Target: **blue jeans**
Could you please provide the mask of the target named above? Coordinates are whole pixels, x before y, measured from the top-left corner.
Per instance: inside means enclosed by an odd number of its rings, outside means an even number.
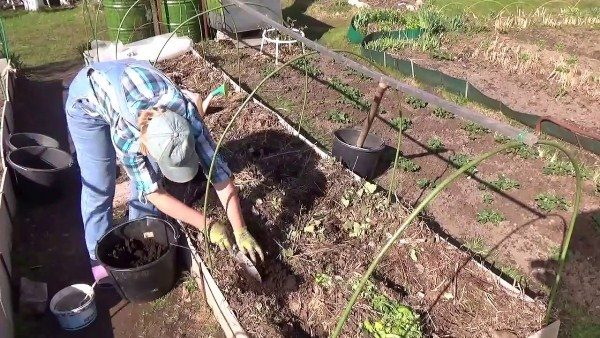
[[[76,152],[76,156],[81,174],[82,187],[81,196],[81,210],[85,235],[85,239],[90,259],[95,260],[96,243],[106,232],[112,224],[112,205],[115,192],[116,168],[116,154],[111,141],[110,128],[109,123],[98,117],[91,117],[82,110],[67,104],[66,110],[68,129]],[[138,200],[138,193],[134,184],[130,184],[129,215],[130,220],[149,215],[157,215],[158,211],[151,203],[144,204]],[[156,162],[149,161],[151,166],[158,169]]]

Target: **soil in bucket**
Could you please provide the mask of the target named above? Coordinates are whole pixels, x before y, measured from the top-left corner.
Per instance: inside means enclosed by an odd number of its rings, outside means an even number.
[[[78,308],[84,304],[90,297],[86,293],[82,291],[77,291],[79,292],[74,292],[67,295],[58,301],[55,306],[55,310],[64,312],[71,311]]]
[[[141,240],[130,238],[116,244],[112,251],[108,253],[106,263],[116,268],[134,268],[148,264],[157,260],[167,252],[168,247],[150,238]]]

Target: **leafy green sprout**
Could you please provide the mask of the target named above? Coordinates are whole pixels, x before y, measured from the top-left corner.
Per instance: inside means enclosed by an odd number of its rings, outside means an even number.
[[[555,194],[549,193],[542,193],[535,196],[535,201],[538,207],[545,212],[551,212],[555,210],[562,210],[566,211],[571,206],[564,197]]]
[[[505,266],[500,268],[501,272],[505,275],[509,277],[516,283],[520,285],[526,285],[528,282],[528,277],[521,271],[517,268],[512,266]]]
[[[333,109],[327,112],[327,119],[330,121],[337,123],[341,123],[346,124],[352,122],[352,120],[350,116],[347,112],[343,112],[338,109]]]
[[[489,209],[485,209],[477,213],[477,221],[481,224],[492,223],[490,224],[496,225],[505,220],[506,220],[506,217],[501,213],[497,210]]]
[[[457,168],[459,168],[471,161],[472,158],[468,155],[467,154],[457,153],[458,154],[454,154],[449,157],[449,161]],[[477,171],[476,166],[474,166],[465,171],[469,174],[475,174]]]
[[[412,128],[412,120],[406,117],[396,117],[389,122],[395,127],[403,132],[408,130],[408,129]]]
[[[435,186],[435,182],[430,179],[424,178],[422,178],[417,180],[417,184],[421,189],[430,188],[434,188]]]
[[[425,101],[420,99],[413,96],[408,96],[405,98],[405,102],[410,105],[413,109],[418,109],[427,107],[428,103]]]
[[[471,251],[477,255],[486,256],[490,253],[490,250],[485,241],[483,238],[478,236],[479,237],[475,237],[467,239],[463,244],[463,246]]]
[[[319,273],[315,275],[315,283],[319,286],[325,289],[328,289],[333,286],[333,278],[330,276],[324,273]]]
[[[496,180],[489,182],[491,186],[500,191],[507,191],[520,188],[520,183],[516,180],[509,178],[506,175],[502,174],[497,176],[499,177]]]
[[[484,193],[482,196],[483,202],[485,204],[490,205],[492,204],[494,200],[492,194],[488,193]]]
[[[433,111],[433,115],[438,118],[445,119],[451,119],[455,118],[455,115],[447,111],[440,107],[436,107]]]
[[[261,76],[266,77],[278,68],[273,65],[274,64],[269,63],[263,68],[261,72]],[[280,75],[279,71],[272,76],[272,78],[275,78],[280,76]]]
[[[407,306],[390,299],[386,296],[381,294],[376,294],[371,301],[372,308],[379,314],[379,318],[372,322],[366,319],[362,327],[375,338],[392,337],[419,338],[423,337],[420,321],[420,315],[411,308]]]
[[[478,124],[473,122],[469,122],[461,128],[466,131],[467,131],[468,134],[470,139],[476,139],[480,136],[490,132],[490,130]]]
[[[330,80],[329,86],[342,94],[342,102],[350,104],[358,109],[362,110],[366,110],[370,107],[370,103],[365,100],[360,90],[347,84],[342,82],[339,78],[335,77]]]
[[[421,169],[420,165],[417,164],[413,161],[403,156],[399,156],[398,159],[398,163],[396,164],[396,168],[400,169],[406,172],[416,172],[420,170]]]
[[[297,69],[303,73],[305,72],[309,75],[315,78],[321,75],[322,75],[322,71],[316,66],[314,64],[312,61],[306,58],[302,58],[297,60],[292,63],[292,67],[296,68]]]
[[[427,143],[427,148],[435,152],[439,152],[445,149],[445,146],[443,142],[440,137],[434,136],[428,140]]]

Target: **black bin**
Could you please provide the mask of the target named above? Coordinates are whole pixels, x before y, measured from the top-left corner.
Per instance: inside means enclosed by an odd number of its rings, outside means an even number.
[[[16,186],[16,191],[22,198],[37,200],[45,200],[54,198],[59,195],[64,182],[72,165],[72,156],[66,152],[56,148],[41,146],[30,146],[16,149],[10,152],[7,158],[10,167],[14,170]]]
[[[37,133],[14,133],[9,136],[6,142],[8,147],[9,151],[13,151],[20,148],[34,146],[43,146],[53,148],[59,148],[59,142],[53,138],[49,136]]]
[[[335,131],[333,145],[332,154],[337,160],[341,161],[343,165],[361,177],[368,180],[374,178],[379,161],[381,155],[385,149],[385,145],[382,139],[372,134],[368,134],[362,148],[356,147],[356,142],[361,132],[360,130],[347,128]]]
[[[113,228],[103,236],[98,242],[96,250],[96,257],[114,279],[117,287],[122,296],[132,302],[148,302],[160,298],[169,292],[175,285],[177,273],[176,262],[176,251],[171,244],[176,242],[176,232],[172,224],[159,218],[148,216],[126,222]],[[142,266],[130,268],[114,267],[109,255],[117,245],[131,239],[143,240],[150,236],[155,241],[168,247],[167,251],[155,261]]]

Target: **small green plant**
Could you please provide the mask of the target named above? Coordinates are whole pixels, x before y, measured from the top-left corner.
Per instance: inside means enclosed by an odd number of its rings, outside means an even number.
[[[517,284],[521,285],[525,285],[528,283],[528,279],[526,275],[521,271],[517,268],[512,266],[504,266],[500,268],[500,269],[503,274],[509,277]]]
[[[406,172],[415,172],[420,171],[421,167],[413,161],[403,156],[399,156],[398,161],[396,165],[396,168],[400,169]]]
[[[482,237],[474,237],[466,240],[463,245],[465,247],[477,255],[486,256],[490,253],[490,250],[487,245],[485,241]]]
[[[331,109],[327,114],[327,119],[330,121],[337,123],[341,123],[346,124],[351,122],[352,120],[350,116],[347,112],[343,112],[337,109]]]
[[[449,161],[457,168],[459,168],[471,161],[471,157],[468,155],[460,153],[456,153],[458,154],[454,154],[449,157]],[[477,171],[476,166],[474,166],[465,171],[469,174],[475,174]]]
[[[495,180],[490,182],[490,185],[496,189],[500,191],[506,191],[520,188],[520,184],[518,181],[508,178],[506,175],[502,174],[497,176],[499,177]]]
[[[557,209],[560,210],[567,210],[570,206],[565,198],[554,194],[548,193],[542,193],[535,196],[535,200],[538,207],[542,210],[546,212],[551,212]]]
[[[469,101],[465,96],[461,95],[457,95],[450,93],[447,94],[448,99],[457,104],[463,106],[467,105]]]
[[[511,140],[511,138],[504,135],[500,134],[496,132],[494,134],[494,141],[501,144],[504,144]]]
[[[408,118],[404,117],[396,117],[389,122],[395,127],[403,132],[411,128],[412,128],[412,120]]]
[[[483,199],[483,203],[489,205],[491,205],[493,202],[493,198],[492,194],[488,193],[484,193],[482,197]]]
[[[424,178],[422,178],[417,180],[417,184],[421,189],[430,188],[434,188],[435,186],[435,182],[430,179]]]
[[[184,287],[188,293],[193,293],[198,290],[198,284],[197,284],[195,279],[189,274],[187,274],[184,276],[183,285]]]
[[[314,64],[311,60],[306,58],[302,58],[297,60],[292,63],[292,67],[293,67],[297,69],[303,73],[307,72],[310,76],[315,78],[321,75],[322,75],[322,71],[316,66]]]
[[[334,89],[341,93],[343,98],[342,102],[350,104],[358,109],[362,110],[366,110],[370,107],[370,103],[364,99],[362,94],[359,89],[356,88],[343,82],[339,78],[335,77],[330,80],[329,87]]]
[[[333,278],[330,276],[324,273],[319,273],[315,275],[315,283],[319,286],[325,289],[329,289],[333,284]]]
[[[433,115],[437,117],[438,118],[447,119],[451,119],[455,118],[455,115],[447,111],[440,107],[436,107],[433,111]]]
[[[554,156],[542,169],[543,174],[547,175],[564,176],[575,176],[575,170],[572,162],[568,161],[563,161],[556,159]],[[580,164],[579,167],[581,175],[585,178],[588,178],[592,176],[591,170]]]
[[[390,299],[384,295],[378,294],[372,298],[372,307],[381,317],[373,322],[366,320],[363,324],[363,328],[370,333],[372,337],[379,338],[392,337],[419,338],[423,337],[420,321],[420,316],[411,308],[407,306]]]
[[[439,152],[445,149],[445,146],[443,142],[439,137],[435,136],[434,136],[428,140],[427,143],[427,148],[432,151],[435,152]]]
[[[538,156],[537,151],[533,148],[524,144],[521,145],[517,147],[513,148],[511,148],[506,150],[506,153],[518,156],[524,159],[528,159],[537,158]]]
[[[477,221],[482,224],[490,223],[496,225],[505,220],[506,220],[505,216],[503,214],[496,210],[489,209],[485,209],[477,213]]]
[[[478,138],[480,136],[490,132],[490,130],[478,124],[473,122],[470,122],[461,128],[464,130],[469,134],[469,138],[473,140]]]
[[[411,106],[414,109],[424,108],[427,107],[428,103],[427,102],[413,96],[408,96],[405,98],[405,102]]]
[[[267,76],[278,68],[273,65],[274,64],[269,63],[261,71],[261,76],[264,77],[265,77]],[[280,73],[276,73],[270,78],[276,78],[280,76]]]

